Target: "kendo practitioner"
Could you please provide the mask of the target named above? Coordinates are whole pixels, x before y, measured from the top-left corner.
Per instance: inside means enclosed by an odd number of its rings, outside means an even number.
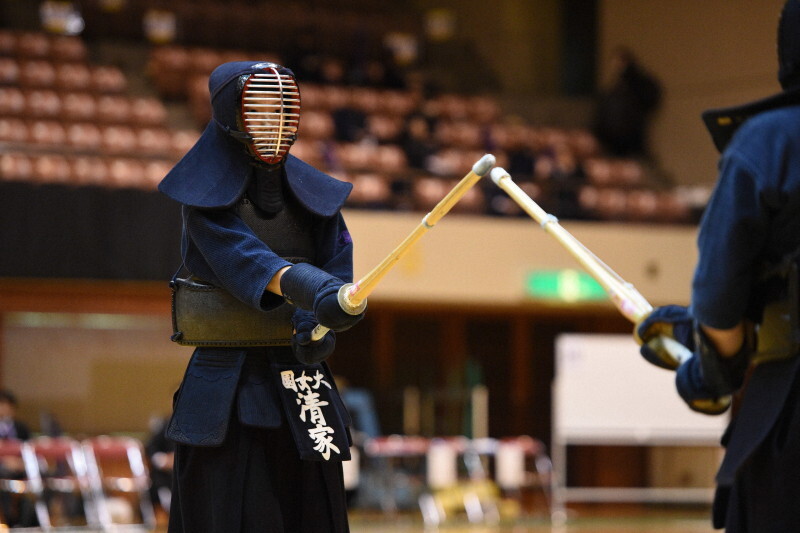
[[[779,80],[784,92],[740,107],[707,111],[703,117],[721,154],[718,180],[700,224],[698,239],[699,257],[694,274],[690,307],[672,306],[659,307],[637,327],[637,334],[645,343],[658,334],[670,334],[694,353],[676,369],[676,390],[690,408],[701,413],[720,414],[734,404],[732,420],[721,440],[727,451],[716,477],[717,488],[713,506],[713,525],[730,533],[784,533],[800,531],[800,380],[798,292],[798,258],[800,254],[800,0],[786,1],[778,25]],[[669,368],[677,366],[667,354],[644,343],[640,353],[652,363]]]
[[[349,531],[341,462],[349,459],[349,419],[325,360],[334,349],[336,331],[344,331],[363,318],[363,309],[354,316],[342,310],[336,295],[344,283],[352,281],[352,242],[340,210],[352,186],[332,178],[287,153],[296,138],[300,114],[300,96],[295,78],[290,69],[268,62],[233,62],[220,65],[210,74],[209,87],[213,116],[200,138],[159,184],[160,191],[183,205],[182,259],[189,277],[173,279],[173,291],[193,291],[189,308],[175,309],[173,341],[196,346],[174,401],[174,409],[165,434],[177,443],[169,531],[175,533],[303,532],[340,533]],[[331,329],[322,339],[311,340],[311,332],[317,323]]]

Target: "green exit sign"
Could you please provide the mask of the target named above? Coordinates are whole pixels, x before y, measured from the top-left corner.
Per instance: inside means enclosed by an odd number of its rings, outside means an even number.
[[[606,293],[600,284],[588,274],[580,270],[574,269],[563,269],[561,270],[539,270],[528,273],[525,282],[526,294],[536,299],[550,300],[566,302],[572,302],[592,300],[602,300],[607,298]]]

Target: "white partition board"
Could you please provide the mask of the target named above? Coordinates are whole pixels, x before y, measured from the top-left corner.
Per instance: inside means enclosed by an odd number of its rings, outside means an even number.
[[[640,355],[638,346],[630,335],[588,334],[562,334],[556,340],[556,363],[553,396],[553,426],[554,440],[564,443],[654,445],[684,444],[713,445],[717,444],[728,422],[728,415],[708,416],[691,411],[677,394],[674,383],[674,373],[647,363]]]

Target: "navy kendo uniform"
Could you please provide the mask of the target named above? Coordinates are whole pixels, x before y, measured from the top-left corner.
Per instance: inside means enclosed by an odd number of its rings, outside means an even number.
[[[341,286],[352,279],[352,243],[340,210],[352,186],[334,179],[286,153],[295,136],[300,103],[291,70],[270,63],[237,62],[220,65],[208,79],[214,117],[198,141],[162,181],[158,190],[182,204],[183,222],[182,250],[184,265],[194,282],[224,289],[266,321],[263,346],[253,346],[230,339],[208,345],[198,342],[174,401],[174,410],[166,435],[177,443],[169,532],[300,532],[339,533],[348,531],[341,461],[349,459],[349,418],[324,360],[334,348],[334,332],[349,328],[362,317],[342,314],[335,296]],[[295,89],[292,98],[270,94],[269,98],[283,100],[282,107],[248,116],[248,102],[287,84]],[[321,341],[310,341],[310,331],[318,322],[332,329]],[[268,282],[288,266],[280,281],[282,296],[267,291]],[[251,124],[265,122],[264,116],[276,122],[260,131]]]
[[[698,237],[699,257],[693,280],[691,307],[667,306],[658,308],[639,327],[637,333],[646,342],[656,333],[669,332],[695,352],[676,372],[677,391],[692,409],[711,415],[725,412],[732,396],[738,398],[736,412],[722,440],[727,452],[718,473],[713,513],[714,526],[730,533],[786,533],[800,530],[800,374],[797,264],[800,253],[800,0],[787,1],[779,24],[779,78],[785,91],[775,96],[737,108],[708,111],[703,117],[721,154],[718,181],[702,220]],[[749,329],[739,354],[723,359],[699,325],[728,331],[744,321]],[[659,366],[670,366],[663,353],[655,352],[645,343],[641,354]]]

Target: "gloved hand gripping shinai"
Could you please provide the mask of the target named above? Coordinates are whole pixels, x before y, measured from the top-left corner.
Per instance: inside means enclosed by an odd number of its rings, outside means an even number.
[[[305,263],[300,263],[291,267],[282,275],[280,283],[281,292],[289,303],[303,309],[313,311],[318,323],[334,331],[345,331],[360,321],[364,315],[364,311],[354,315],[347,312],[341,307],[338,297],[339,290],[345,282],[312,265]]]
[[[749,362],[749,356],[753,349],[754,341],[752,335],[748,335],[739,352],[731,357],[724,357],[718,353],[713,343],[691,315],[686,307],[674,305],[655,308],[637,327],[636,334],[642,342],[640,352],[647,361],[659,367],[676,370],[676,386],[678,393],[691,409],[706,414],[714,415],[723,413],[731,406],[731,394],[741,387]],[[660,336],[668,336],[683,344],[693,353],[688,360],[680,364],[658,345],[651,342]]]
[[[680,364],[675,358],[663,345],[660,339],[664,336],[674,339],[684,346],[691,352],[695,351],[694,329],[695,325],[694,319],[689,313],[687,307],[676,305],[667,305],[655,308],[652,312],[641,321],[636,328],[635,333],[641,346],[640,353],[650,363],[669,370],[676,370]]]
[[[335,332],[329,331],[320,339],[314,342],[311,337],[313,329],[317,326],[317,320],[313,312],[298,308],[296,308],[292,317],[292,322],[294,329],[294,333],[292,339],[292,347],[295,358],[300,362],[304,364],[314,364],[325,360],[333,353],[335,346]]]

